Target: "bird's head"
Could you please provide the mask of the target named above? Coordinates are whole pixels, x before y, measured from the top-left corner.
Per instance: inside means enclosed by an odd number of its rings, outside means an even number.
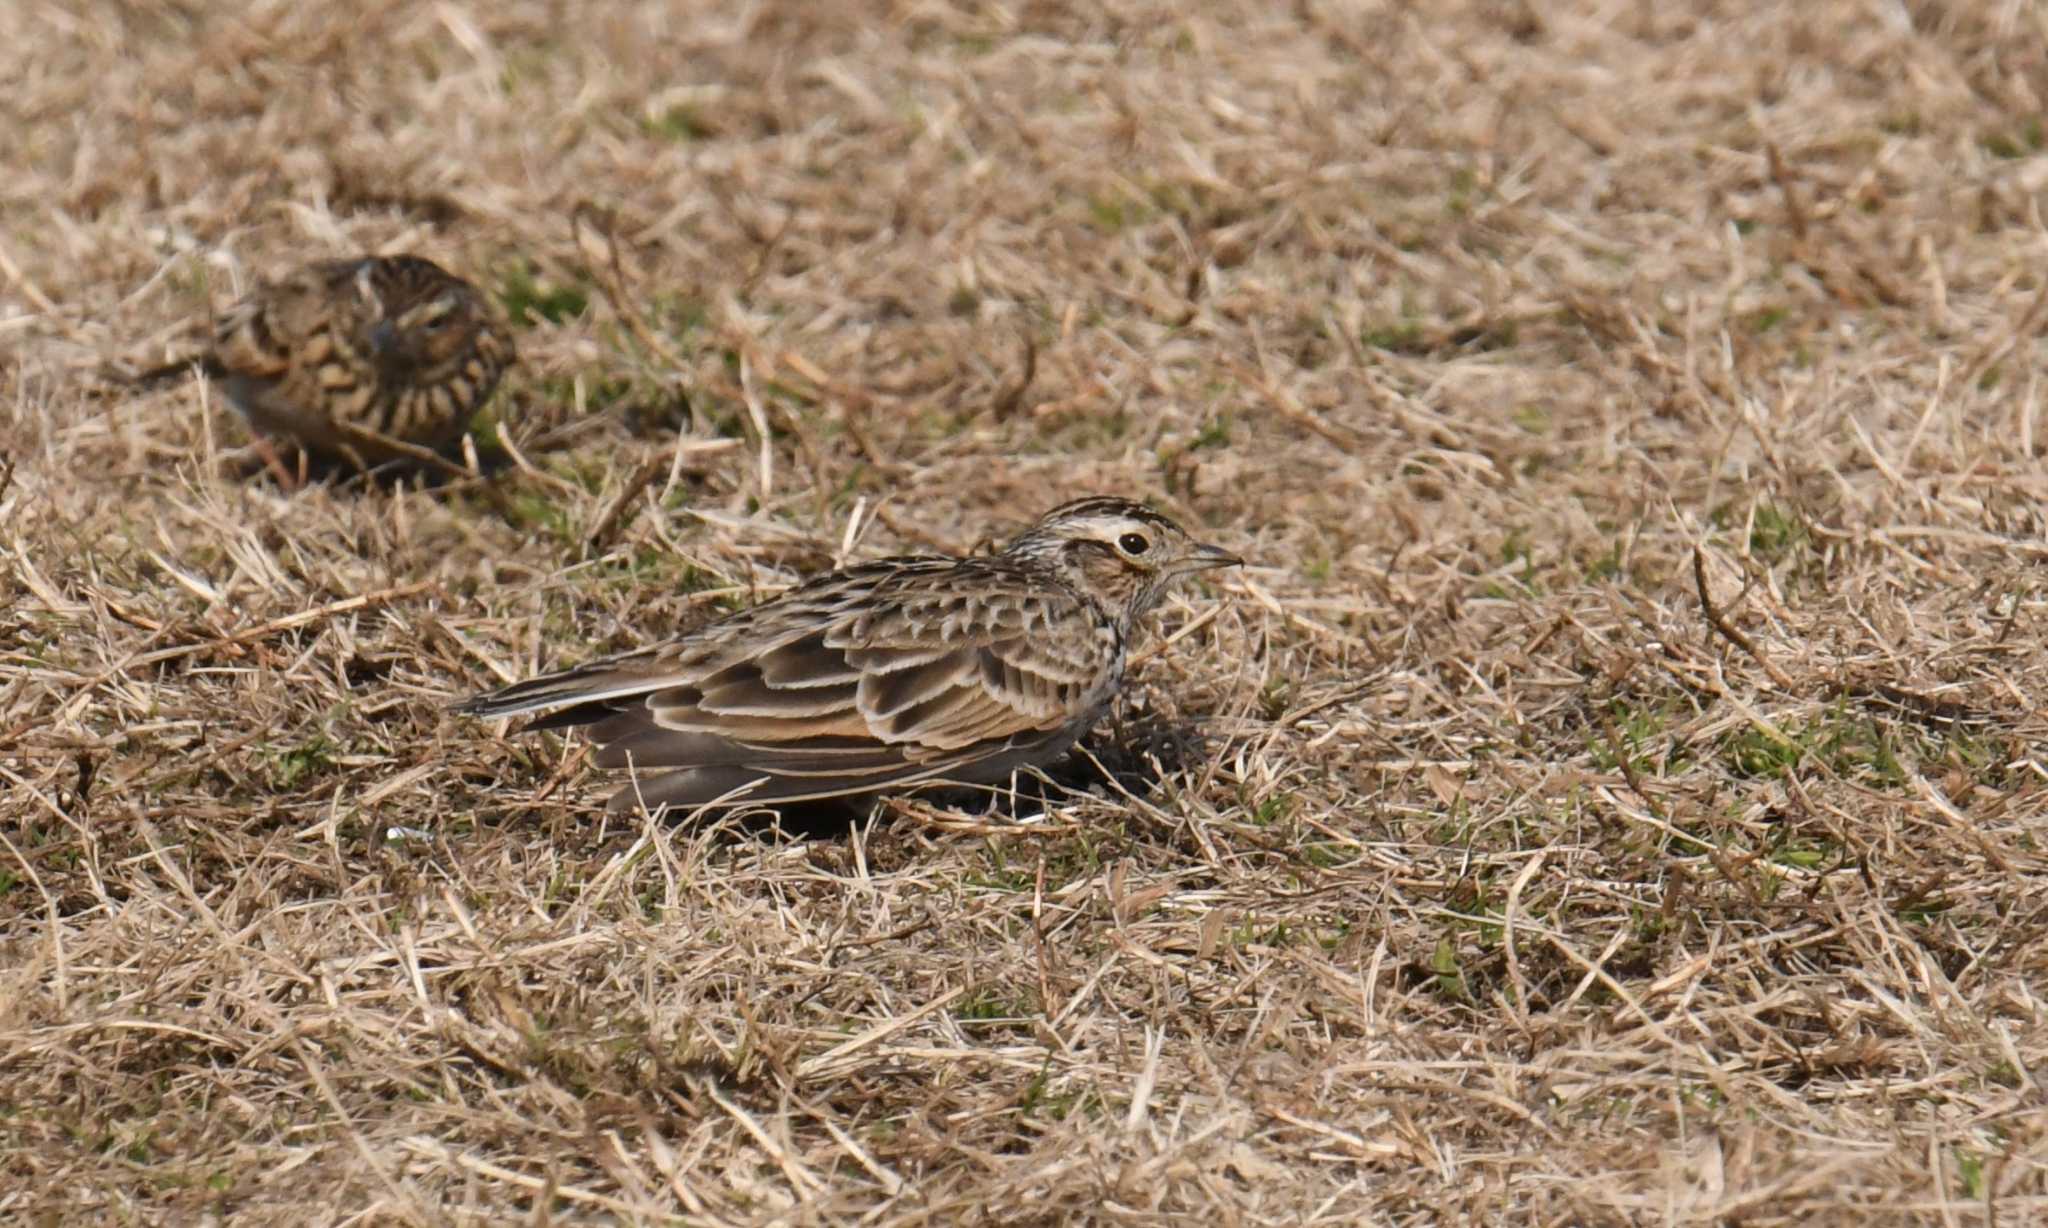
[[[1243,564],[1239,557],[1216,546],[1196,541],[1172,520],[1134,501],[1097,495],[1056,506],[1005,548],[1005,554],[1046,564],[1074,586],[1119,613],[1127,626],[1151,609],[1175,580],[1199,571]]]
[[[364,335],[368,355],[385,375],[430,384],[457,372],[471,357],[490,322],[486,307],[474,288],[431,262],[417,257],[387,257],[363,261],[356,275],[357,290],[369,313]]]

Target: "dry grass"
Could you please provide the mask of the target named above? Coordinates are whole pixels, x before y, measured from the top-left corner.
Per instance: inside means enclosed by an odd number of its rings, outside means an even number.
[[[2039,4],[1164,3],[395,3],[344,5],[0,4],[0,449],[0,1217],[12,1222],[1423,1223],[2023,1224],[2048,1218],[2048,943],[2043,352],[2048,23]],[[1067,799],[1020,825],[908,807],[811,839],[689,825],[608,824],[576,742],[508,739],[441,711],[456,693],[656,636],[855,550],[973,546],[1073,493],[1141,493],[1257,561],[1177,604],[1105,757],[1191,726],[1203,742],[1151,782]],[[524,366],[497,404],[516,456],[496,482],[281,492],[248,469],[243,428],[201,385],[111,394],[87,378],[109,356],[162,347],[247,278],[310,256],[403,247],[469,272],[525,313]]]

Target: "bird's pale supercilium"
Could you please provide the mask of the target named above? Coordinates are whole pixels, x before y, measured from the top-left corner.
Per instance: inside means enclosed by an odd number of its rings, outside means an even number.
[[[544,712],[528,729],[588,726],[599,766],[633,769],[635,779],[612,798],[613,809],[784,802],[863,795],[949,784],[993,784],[1058,758],[1104,714],[1124,680],[1128,652],[1144,617],[1176,579],[1242,561],[1223,549],[1195,541],[1172,520],[1127,499],[1093,496],[1056,507],[996,554],[977,557],[896,557],[847,567],[663,644],[517,684],[462,702],[456,710],[485,718]]]
[[[256,429],[289,437],[312,451],[369,465],[412,454],[408,449],[442,452],[459,440],[473,414],[485,403],[516,355],[512,337],[476,287],[421,256],[397,255],[317,263],[259,287],[216,317],[211,351],[201,364]]]

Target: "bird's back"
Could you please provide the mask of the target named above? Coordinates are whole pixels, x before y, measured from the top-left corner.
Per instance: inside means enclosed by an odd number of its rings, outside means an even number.
[[[700,805],[752,783],[743,801],[781,801],[869,792],[921,782],[984,783],[1059,754],[1101,714],[1122,675],[1123,636],[1114,619],[1044,569],[998,557],[970,559],[897,558],[865,564],[812,581],[768,603],[726,617],[669,644],[510,687],[464,706],[479,716],[549,711],[534,727],[590,726],[600,765],[669,771],[621,792],[614,803]]]

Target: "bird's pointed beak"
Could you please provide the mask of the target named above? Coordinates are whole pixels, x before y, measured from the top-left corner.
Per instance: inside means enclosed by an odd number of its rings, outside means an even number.
[[[1212,544],[1197,543],[1185,561],[1185,569],[1189,571],[1199,571],[1243,565],[1244,560],[1239,556]]]
[[[392,320],[381,320],[370,329],[368,339],[375,354],[379,357],[389,356],[396,343],[396,328]]]

